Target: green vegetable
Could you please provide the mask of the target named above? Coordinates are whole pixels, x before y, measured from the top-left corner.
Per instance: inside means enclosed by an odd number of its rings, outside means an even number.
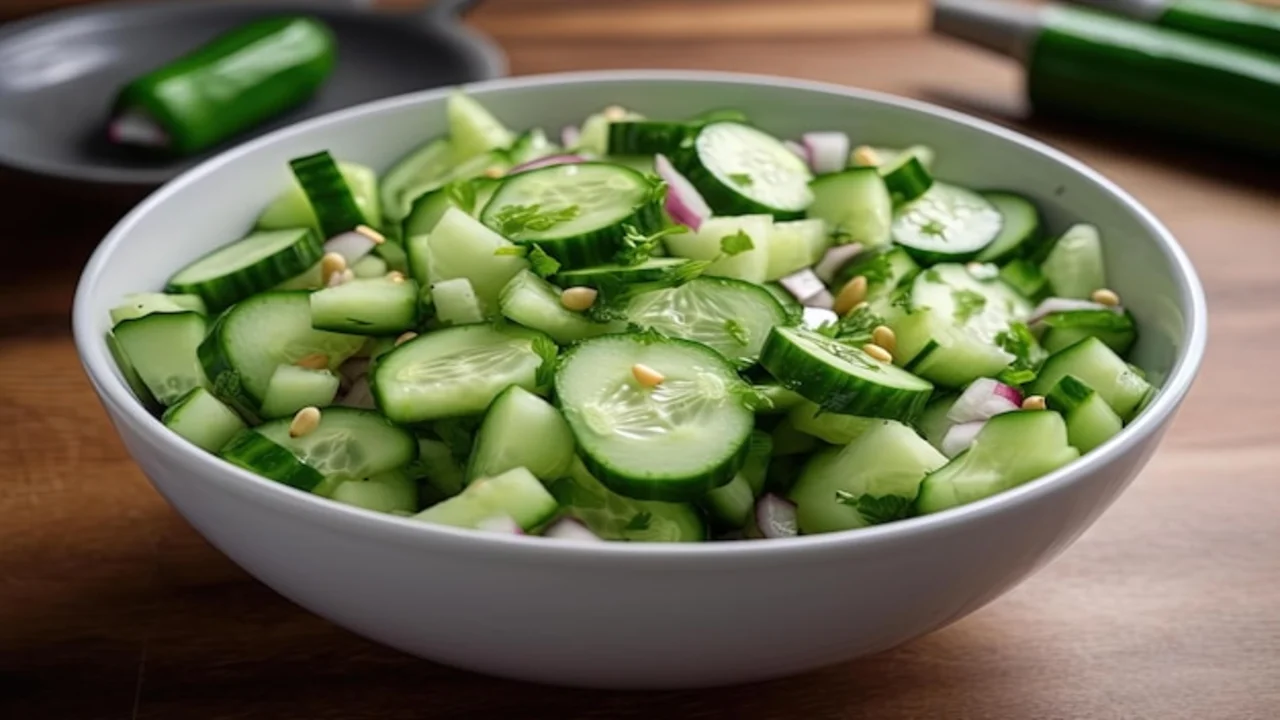
[[[166,151],[181,155],[195,153],[217,144],[298,105],[310,98],[329,76],[335,64],[335,43],[331,31],[316,18],[292,16],[261,20],[228,32],[193,52],[129,83],[120,92],[113,106],[113,118],[137,114],[159,125],[167,136]]]

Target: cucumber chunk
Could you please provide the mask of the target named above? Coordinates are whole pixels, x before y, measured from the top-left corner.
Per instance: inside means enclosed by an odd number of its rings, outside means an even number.
[[[351,265],[351,269],[355,278],[362,279],[371,279],[383,277],[391,270],[386,261],[377,255],[370,254],[361,258]]]
[[[508,319],[523,326],[546,333],[557,343],[565,345],[612,332],[617,332],[625,329],[625,325],[617,322],[604,323],[594,322],[582,313],[569,310],[561,303],[561,290],[530,272],[525,271],[516,275],[505,287],[499,299],[499,306],[503,315]]]
[[[492,477],[519,467],[525,468],[543,481],[549,482],[561,477],[568,471],[575,456],[574,438],[569,426],[559,412],[543,399],[517,386],[511,386],[498,395],[486,413],[477,435],[467,470],[469,480],[484,477]]]
[[[894,353],[896,363],[923,378],[944,387],[961,389],[979,377],[995,377],[1013,363],[1015,357],[998,346],[988,343],[955,324],[952,318],[930,308],[913,311],[892,321],[890,325],[896,334],[897,347]]]
[[[328,496],[337,502],[377,512],[388,513],[414,513],[419,509],[419,494],[417,482],[405,470],[394,470],[369,477],[344,481],[337,485]]]
[[[319,261],[324,252],[322,239],[309,229],[292,229],[256,233],[204,256],[182,269],[169,280],[166,290],[171,293],[193,294],[201,297],[211,310],[220,310],[256,293],[267,290],[304,272]]]
[[[496,518],[509,517],[526,532],[550,521],[560,509],[557,501],[534,475],[524,468],[517,468],[495,477],[481,479],[472,483],[458,495],[437,504],[415,515],[415,519],[425,522],[474,529],[480,529],[486,521]]]
[[[916,423],[916,428],[925,439],[935,448],[941,451],[943,439],[953,423],[947,416],[958,398],[958,395],[950,394],[941,394],[931,400]]]
[[[625,120],[608,123],[607,151],[609,155],[641,155],[670,154],[679,149],[682,143],[697,130],[696,126],[684,123],[663,121],[641,120]]]
[[[769,253],[769,240],[773,230],[773,220],[765,215],[747,215],[730,217],[714,217],[704,221],[697,231],[667,236],[665,240],[666,246],[672,255],[689,259],[710,262],[703,274],[709,276],[729,277],[754,283],[763,283],[768,275]],[[732,254],[726,251],[727,246],[733,250]]]
[[[826,250],[830,237],[826,223],[819,219],[800,220],[774,223],[767,244],[767,261],[765,279],[770,281],[779,279],[813,265]]]
[[[482,413],[501,392],[513,384],[535,392],[546,389],[545,367],[550,368],[555,361],[555,344],[544,334],[517,327],[494,328],[488,325],[466,325],[428,333],[403,344],[381,357],[370,374],[372,390],[379,409],[393,421],[407,424]]]
[[[291,417],[303,408],[311,406],[319,408],[327,407],[333,403],[339,390],[340,381],[336,374],[328,370],[316,370],[290,365],[279,365],[271,376],[263,399],[260,415],[264,418],[278,418]]]
[[[539,159],[563,153],[563,149],[551,142],[542,129],[534,128],[519,135],[513,142],[509,151],[512,161],[516,166]]]
[[[1042,217],[1036,205],[1023,196],[1006,192],[985,192],[981,195],[1000,213],[1002,220],[1000,232],[992,242],[977,255],[976,260],[980,262],[1002,263],[1015,258],[1032,256],[1036,253],[1043,238]]]
[[[717,351],[727,359],[743,367],[754,364],[773,326],[787,324],[788,318],[785,310],[768,291],[758,285],[726,278],[701,277],[678,287],[646,292],[633,297],[625,307],[624,314],[629,323],[673,337],[699,342]]]
[[[755,496],[751,486],[740,472],[728,484],[712,490],[699,502],[706,510],[711,520],[718,526],[725,529],[741,529],[750,521],[755,502]]]
[[[775,382],[770,382],[753,386],[757,400],[757,406],[756,413],[761,414],[778,414],[789,413],[796,407],[808,402],[802,395]]]
[[[132,293],[124,296],[122,304],[111,309],[109,314],[113,325],[122,321],[140,318],[155,313],[195,312],[203,315],[207,315],[207,308],[203,300],[196,294]]]
[[[398,282],[384,277],[375,279],[357,279],[313,293],[309,299],[312,327],[323,330],[361,335],[385,336],[401,333],[418,326],[419,292],[417,281],[402,279]]]
[[[876,420],[857,440],[842,448],[823,451],[809,461],[789,496],[797,505],[797,520],[802,533],[811,534],[855,529],[909,517],[924,477],[947,464],[947,458],[905,425],[892,421]]]
[[[608,264],[587,268],[559,271],[551,279],[561,287],[589,287],[599,290],[604,294],[618,294],[619,288],[640,286],[641,290],[657,289],[679,285],[701,275],[707,264],[678,257],[652,257],[642,263],[634,265]]]
[[[438,138],[420,146],[403,157],[384,175],[379,190],[379,198],[389,226],[399,229],[400,220],[408,214],[411,204],[419,194],[416,189],[435,182],[448,173],[454,162],[452,145],[447,138]]]
[[[998,415],[987,421],[969,448],[940,469],[926,477],[921,487],[916,506],[921,514],[935,513],[990,497],[1047,474],[1079,457],[1079,451],[1068,444],[1066,424],[1058,413],[1050,411],[1021,411]]]
[[[788,417],[793,427],[801,432],[809,434],[831,444],[844,445],[855,441],[873,427],[877,426],[881,421],[874,418],[862,417],[825,411],[821,406],[808,400],[804,401],[789,413]]]
[[[961,187],[940,182],[936,182],[929,191],[916,200],[901,207],[895,212],[891,230],[894,241],[923,263],[948,262],[959,262],[972,259],[994,242],[1002,230],[1003,218],[994,205],[981,195]]]
[[[335,161],[326,150],[316,154],[291,160],[290,166],[297,183],[302,189],[316,219],[320,235],[327,238],[352,230],[363,224],[380,224],[380,222],[367,218],[357,202],[355,194]]]
[[[175,313],[152,314],[118,323],[112,331],[123,355],[129,359],[134,369],[153,397],[163,406],[173,405],[193,388],[207,385],[206,373],[197,357],[197,350],[205,336],[207,325],[205,316],[196,312],[186,311]]]
[[[893,211],[892,199],[880,173],[875,168],[850,168],[843,171],[822,176],[814,180],[810,185],[814,199],[808,210],[809,217],[822,220],[830,229],[838,244],[859,243],[865,246],[878,246],[889,242]]]
[[[194,387],[164,412],[161,420],[168,428],[197,446],[209,452],[216,452],[223,447],[239,432],[245,429],[245,423],[237,414],[202,387]]]
[[[309,294],[305,292],[267,292],[245,299],[221,315],[199,345],[198,357],[214,394],[246,417],[258,415],[272,375],[280,365],[293,365],[301,358],[317,354],[324,354],[329,360],[328,369],[333,370],[361,350],[367,340],[363,336],[334,333],[312,329]]]
[[[128,386],[142,405],[150,412],[154,413],[163,409],[143,380],[132,362],[125,353],[118,340],[112,332],[106,332],[105,339],[108,349]]]
[[[1048,297],[1050,293],[1048,281],[1037,265],[1024,258],[1017,258],[1002,267],[998,277],[1024,297],[1033,302],[1038,302]]]
[[[440,440],[425,438],[418,438],[419,457],[416,469],[424,476],[427,483],[437,492],[445,498],[453,497],[461,492],[466,483],[465,469],[449,445]]]
[[[909,150],[901,153],[880,165],[878,169],[895,205],[912,201],[924,195],[934,184],[934,180],[926,164],[919,154]]]
[[[412,205],[402,224],[402,235],[406,238],[424,234],[429,234],[450,207],[455,207],[476,218],[496,191],[500,184],[499,180],[485,177],[466,180],[456,180],[422,194],[412,201]]]
[[[674,503],[638,500],[615,493],[590,474],[580,459],[575,459],[567,476],[552,483],[550,489],[560,504],[564,514],[583,522],[597,537],[612,541],[657,542],[700,542],[707,538],[707,530],[701,515],[693,505],[686,503]]]
[[[435,308],[436,319],[445,325],[462,325],[483,322],[485,317],[483,308],[469,280],[465,278],[456,278],[438,283],[431,288],[431,295]]]
[[[1128,352],[1136,340],[1136,326],[1131,315],[1117,313],[1109,309],[1064,311],[1047,315],[1037,323],[1037,328],[1043,328],[1040,339],[1044,349],[1051,353],[1064,349],[1089,337],[1096,337],[1121,356]]]
[[[266,207],[257,220],[255,229],[265,231],[307,228],[321,236],[322,231],[318,218],[296,177],[291,172],[288,177],[289,186]],[[382,208],[382,197],[378,191],[378,176],[372,169],[355,163],[337,162],[338,170],[354,198],[357,209],[369,225],[376,227],[381,226],[383,217]]]
[[[290,433],[291,417],[266,422],[255,429],[257,433],[292,452],[298,459],[324,476],[351,479],[361,479],[400,468],[416,459],[418,446],[413,435],[375,412],[350,408],[331,407],[322,410],[320,423],[313,431],[299,437],[292,437]]]
[[[1041,267],[1055,296],[1067,298],[1088,299],[1094,291],[1106,287],[1106,277],[1099,231],[1096,227],[1086,224],[1078,224],[1069,229],[1053,246]]]
[[[1150,384],[1131,368],[1098,337],[1090,337],[1052,355],[1045,361],[1039,375],[1029,388],[1032,393],[1046,396],[1065,375],[1073,376],[1096,391],[1126,423],[1131,419],[1152,388]]]
[[[747,460],[737,476],[745,480],[752,490],[753,496],[758,498],[764,491],[768,470],[774,451],[773,439],[771,435],[758,429],[751,433],[747,455]]]
[[[1011,323],[1026,320],[1033,308],[1027,300],[998,278],[980,280],[962,264],[940,264],[918,274],[912,284],[911,303],[914,309],[929,308],[943,317],[950,318],[955,325],[987,343],[993,343],[999,334],[1008,330]]]
[[[775,327],[767,339],[760,358],[761,365],[784,385],[823,407],[827,411],[841,414],[911,421],[925,406],[933,389],[930,383],[898,367],[877,361],[858,348],[849,347],[818,333],[798,328]]]
[[[515,139],[515,135],[478,102],[461,92],[453,92],[447,102],[446,111],[453,150],[452,156],[455,163],[460,163],[474,157],[490,151],[503,149],[511,146]]]
[[[520,244],[535,244],[567,268],[580,268],[611,262],[626,247],[625,240],[629,233],[650,234],[662,226],[661,196],[646,177],[628,168],[610,164],[593,162],[550,166],[511,175],[505,178],[480,216],[484,224],[513,242]]]
[[[677,502],[697,499],[710,490],[730,481],[743,465],[754,418],[743,399],[748,390],[724,357],[704,345],[646,333],[606,336],[583,342],[564,355],[555,381],[557,400],[574,434],[588,469],[614,491],[632,498]],[[662,377],[658,385],[645,386],[637,378],[637,365],[657,372]]]
[[[777,139],[751,126],[735,122],[715,122],[703,126],[694,139],[674,155],[673,163],[698,190],[715,213],[722,215],[768,214],[780,220],[801,219],[814,198],[808,184],[813,177],[806,164]]]
[[[1065,375],[1057,382],[1047,396],[1049,407],[1064,414],[1070,444],[1082,453],[1089,452],[1120,432],[1124,426],[1122,420],[1100,395],[1087,385],[1070,375]]]
[[[252,429],[247,429],[237,434],[219,452],[220,457],[232,464],[273,481],[308,492],[320,487],[325,478],[319,471],[306,464],[289,449]]]
[[[503,237],[460,210],[449,208],[426,240],[426,258],[420,261],[425,265],[429,284],[433,286],[445,280],[465,278],[469,281],[487,316],[497,315],[499,296],[504,286],[519,272],[529,268],[529,263],[523,257],[497,254],[505,248],[513,248],[512,244]],[[417,243],[416,237],[410,245]]]

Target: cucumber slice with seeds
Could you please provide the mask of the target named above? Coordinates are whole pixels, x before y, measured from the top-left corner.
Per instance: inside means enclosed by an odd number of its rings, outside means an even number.
[[[808,185],[813,176],[807,165],[776,138],[751,126],[734,122],[716,122],[703,126],[691,143],[686,143],[672,160],[676,166],[699,191],[715,213],[722,215],[768,214],[780,220],[799,220],[815,198]]]
[[[783,384],[831,412],[864,417],[875,417],[911,422],[923,409],[934,389],[930,383],[895,366],[875,360],[860,349],[847,346],[820,334],[799,328],[774,327],[761,353],[760,364]]]
[[[270,421],[254,429],[257,433],[292,452],[298,459],[324,476],[360,479],[401,468],[416,459],[418,446],[412,434],[403,428],[393,424],[376,412],[349,408],[330,407],[322,410],[320,423],[313,431],[299,437],[290,436],[291,417]]]
[[[951,264],[939,264],[917,275],[911,286],[911,304],[914,309],[931,309],[984,342],[994,345],[997,335],[1008,330],[1011,323],[1024,321],[1031,314],[1032,306],[1026,299],[998,278],[980,280],[963,265]]]
[[[334,333],[312,329],[309,292],[268,292],[246,299],[221,315],[199,345],[198,356],[214,394],[246,417],[253,417],[259,412],[271,378],[278,366],[289,365],[306,356],[323,353],[329,360],[328,369],[335,370],[346,360],[361,350],[367,340],[364,336]]]
[[[213,310],[220,310],[256,293],[264,291],[303,273],[319,261],[324,252],[322,239],[307,228],[254,233],[243,239],[200,258],[171,277],[166,288],[167,292],[198,295]]]
[[[111,330],[124,356],[130,360],[135,371],[152,395],[161,405],[168,406],[175,403],[193,388],[208,384],[206,376],[195,351],[204,339],[207,326],[206,318],[201,313],[188,312],[153,314],[119,323]]]
[[[370,375],[372,390],[380,410],[394,421],[407,424],[482,413],[501,392],[513,384],[535,392],[545,389],[546,383],[544,366],[555,361],[555,345],[545,334],[513,326],[497,329],[488,325],[467,325],[435,331],[406,342],[380,358]]]
[[[503,181],[479,217],[486,225],[516,243],[537,245],[567,268],[581,268],[611,262],[623,248],[628,228],[648,235],[662,225],[661,200],[650,181],[639,173],[624,167],[602,163],[580,163],[544,167],[512,175]]]
[[[923,263],[966,261],[973,258],[995,241],[1003,226],[1003,218],[994,205],[981,195],[958,186],[936,182],[929,191],[916,200],[901,207],[895,214],[891,229],[893,240]]]
[[[563,358],[555,381],[557,400],[575,436],[587,468],[613,491],[632,498],[676,502],[696,500],[710,490],[730,481],[744,463],[754,417],[742,399],[747,389],[734,370],[718,353],[700,344],[646,333],[608,336],[586,341],[570,350]],[[658,372],[663,378],[655,387],[641,386],[634,374],[638,364]]]
[[[728,278],[701,277],[678,287],[642,293],[630,299],[623,312],[629,323],[670,336],[698,342],[713,349],[735,364],[745,367],[754,364],[773,326],[787,324],[789,318],[784,308],[767,290],[758,285]]]

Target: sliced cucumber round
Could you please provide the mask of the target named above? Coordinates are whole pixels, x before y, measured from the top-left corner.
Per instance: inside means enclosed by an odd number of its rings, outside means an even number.
[[[405,343],[380,358],[370,376],[373,393],[379,408],[391,420],[406,424],[482,413],[506,387],[515,384],[532,391],[545,389],[544,364],[554,362],[556,349],[553,340],[541,333],[513,326],[497,329],[489,325],[467,325],[432,332]]]
[[[259,433],[256,429],[246,429],[237,434],[219,452],[220,457],[232,464],[269,479],[310,493],[322,484],[325,478],[319,471],[306,464],[289,449]]]
[[[891,364],[879,362],[860,349],[847,346],[818,333],[799,328],[774,327],[761,353],[760,363],[783,384],[830,412],[872,418],[883,418],[910,422],[922,411],[933,390],[932,384]]]
[[[660,194],[648,179],[631,169],[606,163],[581,163],[545,167],[511,175],[503,181],[481,214],[481,221],[514,243],[535,244],[557,260],[567,269],[610,263],[622,248],[628,232],[651,233],[662,225],[662,206]]]
[[[309,293],[301,291],[264,293],[242,301],[220,316],[199,346],[198,357],[215,395],[250,418],[259,412],[272,376],[279,365],[291,364],[308,355],[323,354],[329,359],[328,368],[334,370],[363,347],[366,340],[363,336],[334,333],[312,329]]]
[[[676,502],[693,500],[730,481],[744,463],[755,416],[743,403],[747,387],[724,358],[704,345],[649,333],[604,336],[584,342],[565,354],[555,381],[557,400],[575,436],[588,469],[613,491],[632,498]],[[662,376],[657,385],[644,385],[637,378],[637,366],[642,366]]]
[[[187,266],[170,278],[166,292],[198,295],[213,310],[220,310],[256,293],[266,290],[303,273],[320,259],[325,251],[322,239],[309,229],[290,229],[254,233],[239,241],[208,254]]]
[[[409,431],[392,423],[376,412],[351,408],[332,407],[322,410],[320,422],[314,430],[299,437],[290,435],[291,417],[267,422],[254,429],[257,433],[292,452],[304,463],[326,477],[365,478],[402,467],[416,459],[418,450],[417,441]]]
[[[698,342],[711,348],[739,366],[749,366],[755,363],[770,331],[774,326],[788,324],[789,318],[785,309],[768,290],[759,285],[729,278],[701,277],[678,287],[645,292],[630,299],[623,313],[630,323],[670,336]]]
[[[1003,218],[995,206],[981,195],[961,187],[936,181],[929,191],[914,201],[899,208],[895,214],[891,229],[893,240],[921,261],[927,263],[970,260],[992,243],[1000,233],[1003,225]]]
[[[981,262],[1003,263],[1017,257],[1028,257],[1034,255],[1044,237],[1040,212],[1036,205],[1023,196],[1006,192],[986,192],[981,195],[990,202],[1002,216],[1002,228],[995,240],[978,254],[976,259]]]
[[[950,318],[955,325],[972,333],[982,341],[994,344],[997,336],[1008,329],[1011,323],[1025,320],[1032,311],[1031,303],[999,278],[981,280],[975,277],[964,264],[939,264],[917,275],[911,285],[911,305],[916,310],[930,308],[942,317]]]
[[[673,159],[680,170],[700,192],[714,211],[720,215],[770,214],[780,220],[801,219],[814,198],[808,184],[813,177],[807,165],[776,138],[751,126],[734,122],[717,122],[703,126],[691,143],[686,143]]]

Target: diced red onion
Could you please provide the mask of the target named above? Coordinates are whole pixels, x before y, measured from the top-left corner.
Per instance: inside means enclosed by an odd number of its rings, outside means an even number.
[[[655,171],[669,185],[665,205],[667,211],[676,222],[687,226],[696,231],[704,221],[712,216],[712,211],[696,188],[683,175],[679,173],[664,155],[658,154],[655,158]]]
[[[804,304],[807,308],[811,308],[825,310],[834,310],[835,299],[830,292],[825,290],[817,295],[806,300]]]
[[[833,282],[836,275],[843,268],[854,258],[862,252],[863,246],[857,242],[844,245],[838,245],[827,250],[823,257],[813,268],[814,273],[825,283]]]
[[[828,291],[825,284],[812,270],[804,269],[781,278],[778,283],[793,297],[800,303],[804,305],[809,305],[808,300]]]
[[[1119,306],[1109,306],[1087,300],[1052,297],[1044,300],[1033,310],[1027,320],[1028,325],[1034,324],[1041,321],[1047,316],[1054,313],[1084,310],[1111,310],[1119,314],[1123,314],[1123,308]]]
[[[581,132],[578,126],[571,125],[563,127],[560,134],[561,144],[565,149],[574,149],[579,143],[581,136]]]
[[[337,404],[341,406],[362,409],[373,410],[377,409],[366,375],[353,381],[352,386]]]
[[[1023,398],[1018,390],[993,379],[979,378],[971,383],[958,398],[948,412],[947,419],[953,423],[960,424],[978,421],[984,421],[996,415],[1020,409]]]
[[[325,242],[325,253],[337,253],[344,258],[348,266],[354,265],[357,261],[366,256],[376,245],[374,239],[363,233],[352,231],[340,233]]]
[[[573,518],[562,518],[554,523],[543,533],[545,537],[564,540],[571,540],[591,542],[605,542],[579,521]]]
[[[512,168],[508,173],[511,174],[533,169],[555,165],[574,164],[586,162],[586,158],[579,155],[571,154],[558,154],[535,159]]]
[[[483,519],[476,523],[476,529],[487,532],[514,535],[524,535],[523,530],[513,518],[505,515],[499,515]]]
[[[773,494],[766,494],[760,498],[755,507],[755,518],[757,527],[761,535],[767,539],[775,539],[795,536],[798,534],[797,507],[794,503]]]
[[[107,129],[108,138],[115,143],[154,148],[166,148],[172,143],[168,134],[156,121],[146,114],[137,110],[131,110],[120,115],[110,122]]]
[[[850,141],[846,133],[838,132],[812,132],[802,135],[802,143],[808,151],[810,168],[816,173],[829,173],[838,171],[844,168],[848,161],[850,149]]]
[[[803,145],[791,140],[785,140],[783,143],[785,147],[798,157],[804,161],[806,165],[810,164],[810,155],[808,149]]]
[[[805,307],[803,311],[802,323],[807,329],[816,330],[826,325],[837,323],[840,317],[833,311],[828,309],[813,307]]]
[[[963,452],[971,446],[978,434],[985,425],[986,421],[975,421],[954,425],[946,433],[941,443],[941,451],[947,458],[953,458]]]

